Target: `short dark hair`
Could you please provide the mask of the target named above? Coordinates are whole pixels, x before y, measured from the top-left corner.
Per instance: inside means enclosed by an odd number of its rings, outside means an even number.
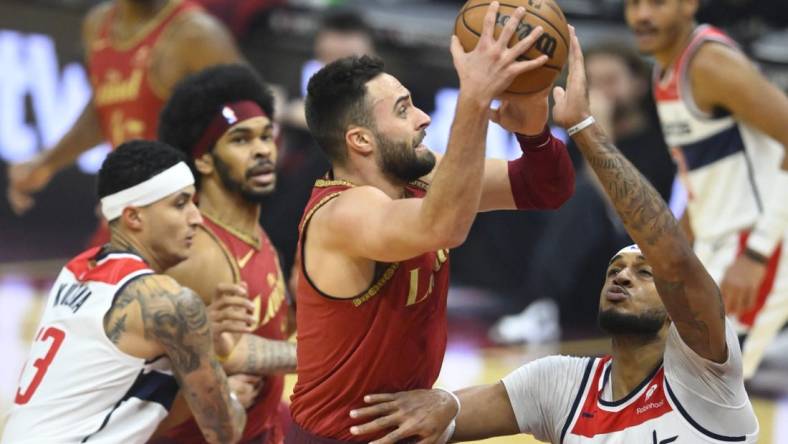
[[[138,140],[132,140],[122,144],[109,154],[104,161],[98,174],[97,187],[98,198],[102,198],[134,186],[146,180],[184,160],[184,154],[167,144],[158,141]]]
[[[272,120],[274,115],[274,99],[270,90],[260,77],[251,67],[241,64],[227,64],[214,66],[188,76],[178,83],[160,115],[158,133],[160,140],[173,146],[185,153],[193,170],[192,151],[211,121],[221,110],[223,105],[233,102],[247,100],[255,102]],[[199,175],[195,174],[198,180]]]
[[[631,46],[617,42],[611,41],[606,41],[591,46],[584,50],[584,58],[587,60],[596,55],[608,55],[616,57],[622,60],[633,76],[644,79],[649,79],[649,67],[637,51]]]
[[[328,11],[322,18],[318,32],[331,31],[341,33],[360,33],[372,38],[372,29],[360,14],[353,10],[341,9],[334,9]]]
[[[342,58],[325,66],[310,78],[308,85],[305,109],[307,124],[312,135],[331,160],[342,163],[347,157],[344,140],[346,128],[351,124],[372,128],[374,124],[366,98],[367,92],[366,83],[384,72],[384,62],[379,58],[365,55]]]

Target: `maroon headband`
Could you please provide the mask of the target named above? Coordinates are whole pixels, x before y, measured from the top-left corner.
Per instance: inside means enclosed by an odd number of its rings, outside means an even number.
[[[207,127],[193,149],[192,154],[193,158],[198,158],[210,150],[226,131],[237,123],[241,121],[260,116],[267,117],[265,113],[256,102],[247,100],[224,104],[221,109],[221,112],[216,114]]]

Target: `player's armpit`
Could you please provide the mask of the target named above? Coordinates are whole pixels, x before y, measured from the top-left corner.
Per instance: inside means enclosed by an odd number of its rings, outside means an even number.
[[[245,412],[239,403],[231,399],[225,373],[214,356],[211,334],[204,303],[194,292],[177,284],[172,278],[160,274],[140,278],[129,284],[123,292],[126,297],[135,299],[140,303],[145,339],[158,343],[170,359],[176,378],[200,428],[208,442],[215,443],[236,442],[241,436],[246,420]]]

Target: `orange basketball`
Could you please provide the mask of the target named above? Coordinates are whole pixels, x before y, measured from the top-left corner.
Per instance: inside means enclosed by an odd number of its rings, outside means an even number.
[[[564,14],[554,0],[501,0],[494,33],[496,39],[504,26],[514,13],[517,7],[521,6],[526,9],[526,13],[509,43],[509,47],[515,45],[520,39],[524,38],[537,26],[542,26],[544,32],[532,47],[520,57],[526,59],[534,59],[545,53],[549,58],[546,64],[537,69],[523,73],[515,79],[506,91],[510,93],[523,94],[538,92],[550,86],[562,70],[567,58],[569,43],[569,32]],[[455,33],[466,51],[471,51],[476,45],[483,29],[483,21],[490,3],[490,0],[468,0],[460,11],[455,22]]]

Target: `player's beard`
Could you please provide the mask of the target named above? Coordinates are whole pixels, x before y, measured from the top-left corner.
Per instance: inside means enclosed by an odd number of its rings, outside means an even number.
[[[214,154],[213,157],[215,167],[218,175],[223,185],[229,192],[239,194],[245,200],[250,203],[259,204],[265,201],[265,198],[274,191],[273,187],[260,191],[254,191],[245,187],[243,182],[235,180],[232,176],[229,165],[222,160],[219,156]],[[245,176],[249,176],[251,169],[245,171]]]
[[[667,314],[665,310],[651,310],[638,314],[621,313],[613,308],[599,311],[597,320],[600,328],[607,333],[613,336],[624,335],[650,337],[656,336],[667,320]]]
[[[375,132],[378,149],[377,162],[383,173],[387,176],[401,182],[411,182],[425,176],[431,172],[435,166],[436,160],[434,154],[427,150],[420,153],[416,152],[416,147],[420,145],[427,133],[423,130],[416,139],[411,141],[395,141]]]

